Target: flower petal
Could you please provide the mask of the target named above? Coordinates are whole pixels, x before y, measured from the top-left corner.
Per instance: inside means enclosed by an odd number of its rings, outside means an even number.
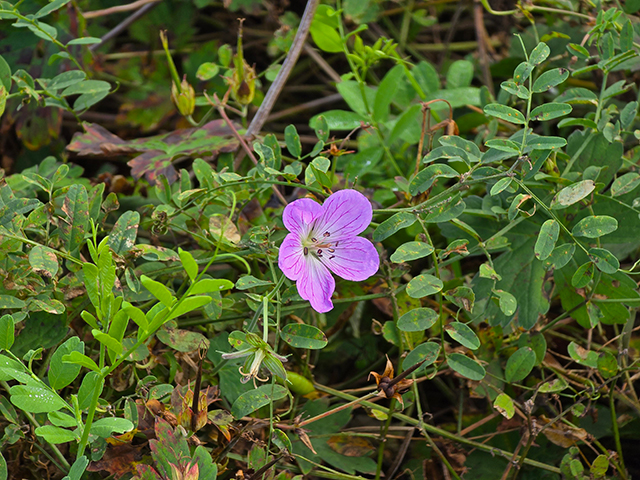
[[[312,308],[320,313],[325,313],[333,308],[331,297],[335,289],[335,281],[327,268],[315,257],[308,255],[305,267],[299,277],[296,284],[298,292],[303,299],[310,301]]]
[[[306,265],[306,260],[300,238],[297,233],[290,233],[285,238],[280,247],[278,262],[280,269],[282,270],[286,277],[292,280],[298,280]]]
[[[327,232],[331,233],[328,241],[356,235],[364,231],[369,225],[372,219],[372,207],[370,201],[362,194],[355,190],[348,189],[337,192],[331,195],[323,204],[323,214],[316,221],[313,229],[319,236]]]
[[[283,212],[283,222],[285,226],[290,232],[295,233],[302,237],[306,237],[313,223],[318,217],[322,215],[323,207],[313,200],[306,198],[302,198],[294,201],[286,206]]]
[[[367,239],[360,237],[341,238],[334,252],[330,254],[326,251],[323,252],[322,262],[335,274],[345,279],[353,281],[362,281],[367,279],[376,273],[379,267],[379,256],[373,244]]]

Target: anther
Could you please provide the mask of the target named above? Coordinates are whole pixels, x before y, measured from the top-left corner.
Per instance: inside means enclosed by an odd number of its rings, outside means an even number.
[[[314,237],[311,238],[312,242],[317,243],[318,240]]]
[[[320,249],[317,250],[318,255],[321,255],[322,254],[322,250]]]
[[[331,259],[335,258],[335,255],[332,255],[328,258]]]
[[[338,247],[338,243],[336,240],[335,246]]]
[[[305,256],[308,255],[308,247],[304,247],[303,250],[303,252]]]
[[[323,236],[325,237],[329,237],[330,235],[330,234],[328,231],[324,233]]]
[[[335,253],[335,249],[331,248],[330,248],[327,250],[331,253]]]

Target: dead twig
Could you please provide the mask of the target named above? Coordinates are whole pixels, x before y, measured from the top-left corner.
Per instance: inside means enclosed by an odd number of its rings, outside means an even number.
[[[83,18],[87,19],[110,15],[112,14],[124,12],[137,9],[147,4],[160,2],[162,0],[138,0],[129,4],[116,6],[104,9],[92,11],[87,12],[83,13]]]

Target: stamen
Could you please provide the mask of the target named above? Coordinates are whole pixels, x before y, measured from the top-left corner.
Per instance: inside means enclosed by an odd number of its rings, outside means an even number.
[[[332,255],[328,258],[331,259],[335,258],[335,255]]]
[[[331,253],[335,253],[335,249],[331,248],[330,248],[327,250]]]
[[[322,254],[322,250],[320,249],[318,249],[317,252],[319,255]]]
[[[319,241],[314,237],[311,238],[312,242],[316,243]]]
[[[324,233],[323,236],[325,237],[329,237],[330,235],[330,234],[328,231]]]
[[[308,255],[308,247],[304,247],[303,250],[303,252],[305,256]]]
[[[338,247],[338,243],[336,240],[335,246]]]

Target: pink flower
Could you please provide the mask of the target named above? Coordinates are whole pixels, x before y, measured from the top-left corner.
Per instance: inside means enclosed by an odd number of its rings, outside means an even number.
[[[376,273],[379,267],[379,255],[370,240],[356,236],[367,228],[372,218],[372,208],[368,198],[354,190],[342,190],[333,194],[321,205],[310,199],[299,199],[286,206],[283,215],[284,226],[291,232],[285,238],[280,248],[279,257],[279,266],[287,278],[295,281],[299,293],[302,298],[310,301],[312,308],[321,313],[327,312],[333,308],[331,297],[335,289],[335,282],[331,272],[345,279],[353,281],[363,281]]]

